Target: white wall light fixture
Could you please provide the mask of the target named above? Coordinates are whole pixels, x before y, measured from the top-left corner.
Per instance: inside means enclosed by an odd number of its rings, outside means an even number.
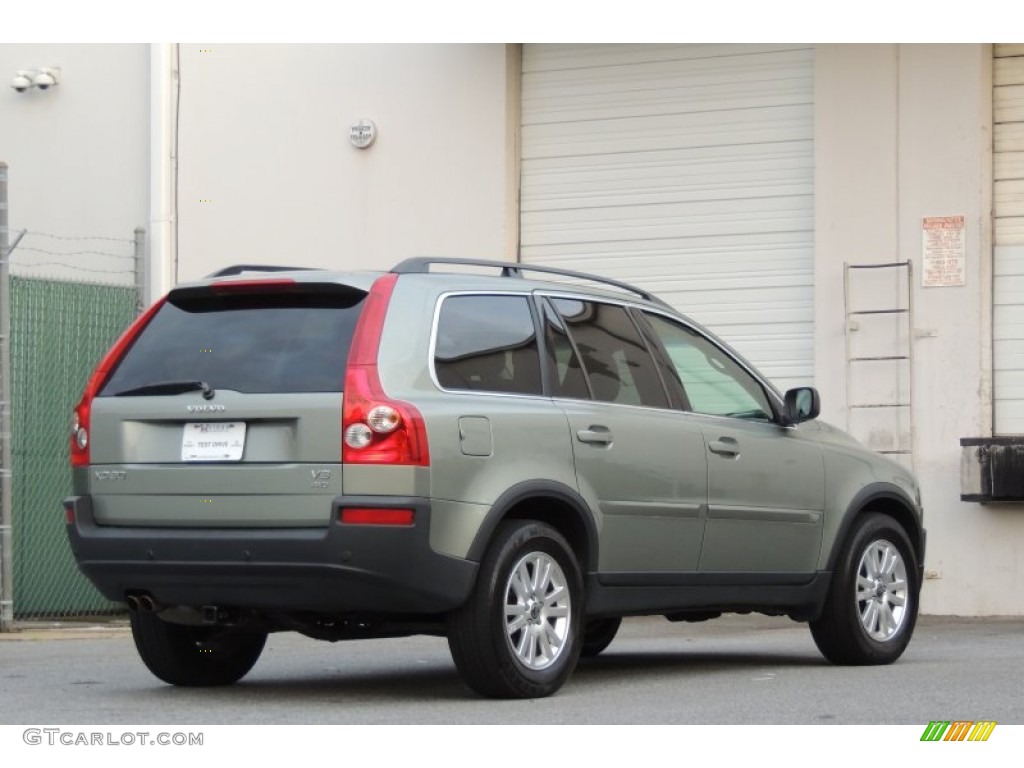
[[[366,118],[362,118],[350,127],[350,141],[356,148],[365,149],[373,144],[377,136],[377,131],[375,123],[370,119]]]
[[[11,82],[11,86],[17,93],[24,93],[33,88],[43,91],[49,90],[60,83],[61,77],[61,67],[37,67],[32,69],[17,70],[15,76]]]

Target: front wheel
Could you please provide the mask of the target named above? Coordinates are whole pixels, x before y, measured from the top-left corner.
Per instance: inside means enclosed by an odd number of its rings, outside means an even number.
[[[582,576],[576,559],[566,540],[552,527],[536,521],[508,521],[500,526],[480,568],[477,583],[468,602],[449,616],[448,641],[454,662],[465,682],[481,695],[498,698],[537,698],[551,695],[562,686],[575,667],[581,650],[583,597]]]
[[[871,513],[856,521],[838,563],[821,618],[810,623],[812,635],[821,653],[833,663],[848,665],[888,664],[899,658],[909,642],[916,622],[920,587],[918,565],[915,552],[902,526],[887,515]]]
[[[267,636],[265,632],[244,632],[207,627],[179,625],[166,622],[153,613],[134,611],[130,615],[133,638],[140,657],[150,671],[158,678],[170,684],[181,686],[218,686],[232,684],[249,672],[261,655]]]

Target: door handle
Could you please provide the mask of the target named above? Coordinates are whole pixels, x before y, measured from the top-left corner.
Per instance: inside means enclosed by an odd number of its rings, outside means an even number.
[[[729,437],[722,437],[717,440],[713,440],[708,443],[708,449],[713,453],[724,456],[734,458],[739,456],[739,445],[736,439]]]
[[[611,445],[613,438],[611,431],[606,427],[602,425],[593,425],[588,429],[584,429],[578,430],[576,434],[579,441],[585,443],[600,445]]]

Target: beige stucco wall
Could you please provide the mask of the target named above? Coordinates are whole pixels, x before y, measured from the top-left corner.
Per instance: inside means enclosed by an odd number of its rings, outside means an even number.
[[[232,263],[268,263],[340,268],[385,268],[417,254],[501,259],[514,232],[509,232],[512,188],[508,187],[508,106],[506,82],[506,45],[187,45],[180,45],[180,115],[177,280],[191,279]],[[373,119],[379,134],[375,144],[364,151],[351,146],[348,128],[360,118]]]
[[[929,535],[922,608],[927,613],[976,615],[1024,613],[1024,511],[1021,507],[960,503],[959,437],[990,435],[990,343],[991,251],[990,235],[991,163],[991,48],[983,45],[822,45],[817,50],[815,97],[816,209],[816,376],[828,419],[844,425],[847,378],[845,361],[842,264],[910,259],[914,260],[913,329],[914,380],[912,392],[914,467],[921,482]],[[922,217],[965,215],[967,260],[966,286],[921,288]]]
[[[9,163],[10,224],[12,240],[22,228],[30,231],[12,256],[13,271],[19,274],[132,284],[132,261],[121,257],[134,253],[130,242],[135,228],[148,226],[148,189],[149,45],[4,44],[0,46],[0,159]],[[61,84],[42,92],[34,88],[20,94],[8,86],[19,69],[60,66]]]

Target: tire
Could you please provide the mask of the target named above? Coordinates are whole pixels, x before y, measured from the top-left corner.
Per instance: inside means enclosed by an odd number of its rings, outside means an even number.
[[[903,527],[890,516],[869,512],[855,522],[837,565],[822,614],[819,619],[810,623],[812,636],[821,653],[833,663],[843,665],[878,665],[892,663],[901,656],[910,640],[917,618],[920,587],[918,565],[915,552]]]
[[[159,679],[173,685],[195,687],[228,685],[237,681],[250,671],[260,656],[267,637],[266,633],[246,633],[209,627],[189,626],[167,623],[151,612],[133,611],[131,615],[131,628],[137,651],[148,669]]]
[[[518,520],[501,523],[481,564],[476,586],[468,601],[448,617],[448,642],[455,665],[466,684],[480,695],[496,698],[540,698],[556,693],[573,671],[580,655],[582,635],[583,582],[578,562],[566,540],[550,526],[539,522]]]
[[[614,639],[621,625],[621,617],[608,617],[587,620],[585,624],[581,652],[581,656],[587,658],[595,657],[605,650]]]

